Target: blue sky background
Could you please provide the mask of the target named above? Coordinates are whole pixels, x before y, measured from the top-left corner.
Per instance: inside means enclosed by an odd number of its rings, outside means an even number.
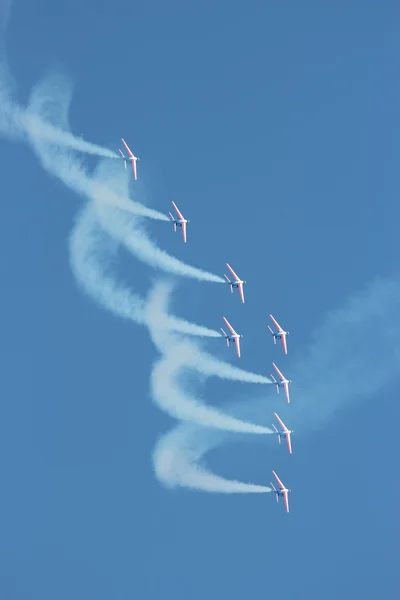
[[[76,83],[70,117],[73,131],[94,142],[116,148],[121,134],[141,158],[138,167],[143,196],[155,208],[167,212],[172,198],[191,221],[187,247],[165,223],[151,223],[161,247],[195,265],[222,274],[226,259],[247,282],[245,307],[222,286],[183,281],[175,298],[175,312],[210,327],[219,327],[223,313],[244,334],[242,366],[266,374],[273,359],[286,374],[327,312],[343,305],[377,275],[397,277],[399,101],[398,69],[400,16],[398,2],[210,2],[135,2],[124,0],[114,3],[16,0],[7,32],[8,59],[20,101],[26,101],[32,86],[51,68],[63,68]],[[225,496],[162,489],[152,473],[151,454],[156,440],[175,423],[151,404],[148,379],[156,354],[145,330],[111,316],[80,293],[68,264],[68,238],[82,200],[44,173],[28,146],[0,140],[2,166],[0,236],[2,335],[2,364],[0,416],[0,592],[8,600],[67,600],[120,598],[235,599],[279,594],[281,598],[378,598],[398,589],[399,486],[396,433],[399,416],[397,385],[392,382],[364,402],[342,404],[340,411],[313,434],[296,430],[292,458],[276,444],[237,443],[220,448],[208,456],[209,465],[220,474],[267,485],[273,467],[292,490],[290,516],[268,495]],[[266,335],[266,317],[270,311],[291,331],[286,361]],[[254,394],[250,385],[209,383],[209,401],[228,401],[238,393]],[[145,293],[152,273],[132,259],[125,272],[135,289]],[[363,376],[362,363],[353,383]]]

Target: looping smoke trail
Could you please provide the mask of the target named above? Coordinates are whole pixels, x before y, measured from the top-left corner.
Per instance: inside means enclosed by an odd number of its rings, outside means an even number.
[[[98,266],[106,264],[106,251],[116,251],[104,239],[104,233],[96,227],[95,218],[89,207],[85,210],[73,232],[70,245],[71,253],[71,265],[74,273],[83,289],[99,303],[117,315],[144,324],[144,318],[149,319],[149,311],[144,309],[144,302],[125,288],[117,287],[112,277],[106,275],[105,269]],[[269,433],[267,429],[224,415],[220,411],[204,406],[185,392],[181,392],[178,383],[179,373],[182,368],[182,358],[188,356],[195,347],[186,340],[179,341],[171,340],[170,352],[159,361],[153,371],[151,378],[153,396],[158,405],[174,417],[200,423],[206,426],[246,433],[262,434]],[[174,318],[167,314],[157,317],[157,325],[168,332],[172,326],[178,331],[192,335],[216,334],[217,332]],[[170,286],[156,284],[154,288],[157,293],[150,296],[155,297],[159,292],[163,294],[163,303],[167,304]]]
[[[117,251],[117,243],[111,240],[98,224],[94,204],[88,204],[81,213],[72,231],[70,238],[70,265],[76,279],[82,290],[101,306],[109,310],[116,316],[130,320],[138,324],[145,324],[145,304],[142,298],[132,292],[127,288],[117,284],[112,274],[113,260]],[[163,328],[192,336],[209,337],[219,337],[218,332],[173,316],[168,313],[163,322]]]
[[[120,195],[110,190],[110,186],[89,175],[83,165],[70,150],[110,157],[115,155],[106,149],[73,136],[68,129],[68,109],[71,97],[69,82],[64,78],[58,78],[55,90],[54,79],[50,77],[36,86],[32,93],[29,108],[24,110],[11,100],[4,78],[0,87],[2,115],[0,123],[3,133],[18,139],[27,137],[42,165],[48,173],[62,180],[67,186],[94,203],[83,213],[71,236],[70,244],[72,269],[81,287],[102,305],[114,313],[139,323],[149,322],[149,314],[143,300],[138,296],[117,285],[105,268],[103,252],[115,253],[116,246],[103,236],[105,232],[119,244],[123,244],[131,253],[148,264],[174,274],[192,277],[203,281],[224,282],[222,278],[185,264],[158,248],[146,234],[137,215],[163,220],[167,217],[130,200],[127,192]],[[170,353],[160,360],[153,371],[152,380],[156,398],[160,399],[157,371],[167,368],[172,391],[175,396],[174,412],[178,418],[186,418],[211,427],[256,434],[271,433],[268,429],[227,416],[214,409],[203,405],[183,392],[174,383],[174,375],[169,366],[173,362],[176,376],[183,365]],[[223,377],[269,384],[267,379],[235,368],[206,354],[186,340],[179,340],[176,336],[175,343],[180,352],[179,344],[183,344],[193,358],[187,362],[191,368]],[[225,480],[202,471],[198,473],[203,478],[208,477],[207,490],[234,492],[266,492],[269,488]],[[215,335],[215,331],[200,327],[168,315],[163,315],[163,332],[168,332],[171,325],[193,335]],[[190,485],[195,486],[195,479],[192,472]]]
[[[93,175],[91,179],[74,155],[69,153],[63,148],[57,148],[50,146],[35,134],[30,136],[31,143],[43,166],[48,172],[62,180],[69,187],[80,194],[96,203],[99,221],[106,232],[124,245],[131,253],[151,266],[165,270],[178,275],[192,277],[202,281],[224,283],[223,278],[186,264],[157,247],[146,233],[139,220],[133,216],[138,213],[142,216],[164,220],[169,220],[165,215],[136,203],[129,201],[129,210],[123,197],[122,202],[112,190],[109,185],[105,185]],[[49,97],[53,98],[51,91],[54,86],[51,77],[35,87],[28,110],[28,114],[40,114],[39,123],[43,122],[42,115],[53,122],[59,123],[60,117],[56,107],[62,105],[61,115],[67,112],[70,99],[67,95],[62,106],[63,96],[56,102],[50,101]],[[61,86],[57,80],[57,90]],[[65,81],[63,86],[67,87],[68,82]],[[128,202],[128,193],[124,195]],[[122,211],[112,210],[118,207]]]
[[[187,389],[183,390],[183,372],[186,368],[182,361],[182,357],[192,352],[192,344],[185,340],[179,342],[175,339],[170,351],[157,361],[153,369],[150,380],[152,395],[157,405],[170,415],[178,419],[193,422],[204,426],[243,433],[266,434],[270,431],[263,427],[227,416],[219,411],[203,404],[189,394]]]
[[[248,383],[261,384],[271,384],[271,381],[266,377],[249,372],[217,359],[213,356],[205,352],[193,343],[186,345],[185,352],[180,355],[180,363],[182,367],[194,369],[204,375],[213,375],[221,378]],[[164,356],[168,356],[170,350],[176,344],[180,342],[176,338],[172,338],[170,332],[163,325],[169,312],[168,302],[172,291],[172,284],[166,281],[158,281],[154,286],[148,297],[146,313],[146,320],[153,343]],[[220,334],[216,332],[218,337],[222,340]]]
[[[160,333],[156,330],[145,301],[129,291],[117,285],[104,266],[104,257],[98,249],[112,253],[114,247],[109,238],[105,239],[91,229],[90,219],[100,223],[105,232],[146,263],[169,272],[206,281],[224,282],[221,278],[184,264],[160,250],[147,235],[138,216],[167,221],[167,216],[130,200],[127,190],[116,194],[116,187],[98,177],[91,177],[71,151],[113,158],[117,156],[114,152],[72,136],[68,126],[68,108],[71,97],[70,83],[64,78],[48,78],[34,89],[28,109],[21,108],[12,98],[10,78],[4,57],[0,57],[0,131],[11,139],[29,141],[44,168],[78,193],[95,202],[82,217],[71,236],[71,264],[80,285],[101,304],[120,316],[149,325],[154,342],[163,356],[156,366],[160,370],[167,369],[167,379],[182,399],[188,400],[174,380],[180,369],[200,365],[200,372],[222,376],[224,369],[233,368],[210,357],[189,342],[170,335],[164,318]],[[400,286],[397,281],[378,281],[341,311],[333,312],[318,333],[318,337],[294,368],[297,402],[292,404],[290,419],[308,427],[318,425],[342,404],[350,399],[368,395],[397,377],[400,354],[400,320],[399,316]],[[209,449],[226,439],[226,432],[217,431],[212,421],[213,429],[187,424],[178,426],[157,444],[154,454],[154,466],[158,478],[166,484],[220,492],[266,492],[269,488],[228,481],[211,474],[198,464]],[[232,419],[254,428],[248,420],[265,421],[264,398],[259,397],[249,402],[248,397],[230,416],[219,414],[218,418]],[[164,351],[170,338],[177,344],[189,344],[191,358],[183,364]],[[194,335],[202,335],[195,325],[166,315],[175,328]],[[198,411],[200,421],[207,424],[211,412],[205,413],[201,409],[211,410],[189,397],[189,408]],[[5,29],[10,3],[3,0],[0,10],[0,28]],[[115,211],[109,229],[106,217],[111,210]],[[279,410],[286,421],[286,406],[281,404]],[[241,377],[236,373],[225,371],[227,377]],[[168,371],[172,362],[175,371]],[[262,377],[258,383],[268,383]],[[272,433],[263,427],[263,433]],[[192,413],[184,415],[192,419]]]
[[[218,283],[225,283],[221,277],[186,264],[157,247],[146,232],[139,219],[133,214],[127,214],[122,211],[110,211],[108,206],[104,204],[97,204],[99,221],[110,235],[121,242],[133,255],[153,267],[162,269],[176,275],[191,277],[203,281]]]
[[[111,258],[116,251],[116,243],[111,241],[97,225],[97,221],[90,204],[83,210],[70,236],[70,265],[73,273],[81,288],[98,304],[111,311],[114,315],[131,320],[142,325],[144,321],[144,301],[128,289],[117,285],[112,275],[107,272],[107,267],[111,266]]]
[[[228,437],[226,433],[209,430],[185,423],[177,426],[157,442],[153,454],[153,463],[156,476],[165,486],[172,487],[178,486],[187,488],[216,493],[266,493],[271,491],[270,487],[246,483],[234,480],[228,480],[210,472],[201,462],[206,452],[210,451],[213,447],[218,445]]]
[[[289,427],[296,425],[296,435],[322,425],[342,406],[361,398],[367,398],[389,383],[399,378],[398,366],[400,359],[400,282],[393,280],[377,279],[363,291],[354,295],[343,308],[329,312],[320,328],[314,332],[313,341],[294,366],[294,380],[296,384],[296,400],[289,409],[276,398],[272,411],[276,409]],[[201,428],[195,425],[183,423],[178,425],[160,440],[153,452],[153,462],[155,471],[160,480],[167,485],[218,491],[218,480],[213,484],[210,474],[199,469],[198,464],[208,452],[219,445],[226,443],[234,435],[227,432]],[[242,420],[249,419],[262,423],[266,420],[265,399],[259,395],[250,398],[247,394],[245,402],[238,400],[224,408],[224,412]]]

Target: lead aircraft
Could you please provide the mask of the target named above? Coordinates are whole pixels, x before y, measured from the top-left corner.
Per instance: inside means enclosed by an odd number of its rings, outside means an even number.
[[[277,381],[273,375],[271,373],[270,375],[273,381],[276,386],[277,393],[279,393],[279,387],[283,387],[285,391],[287,402],[290,403],[289,386],[288,384],[291,383],[291,380],[287,380],[283,375],[273,361],[272,364],[276,371],[281,381]]]
[[[241,280],[228,263],[226,263],[226,265],[231,273],[235,281],[231,281],[225,273],[224,276],[228,283],[230,287],[231,293],[233,293],[234,288],[238,288],[242,303],[244,303],[244,293],[243,286],[246,282],[246,280]]]
[[[186,229],[187,223],[191,222],[190,221],[184,218],[182,214],[179,210],[175,203],[172,200],[172,204],[178,216],[178,219],[176,218],[169,212],[170,217],[173,223],[175,232],[177,231],[177,227],[181,227],[184,241],[186,244],[187,238],[187,234]]]
[[[278,441],[280,445],[281,443],[281,439],[286,439],[288,447],[289,453],[292,454],[291,439],[291,434],[295,432],[294,431],[288,429],[280,418],[277,413],[274,413],[274,414],[280,425],[282,429],[281,431],[278,430],[274,424],[272,424],[273,429],[274,427],[275,432],[278,436]]]
[[[123,152],[119,149],[119,152],[121,156],[124,161],[125,169],[127,168],[127,162],[131,162],[133,173],[134,179],[137,180],[137,171],[136,162],[140,159],[134,155],[128,146],[123,138],[121,138],[121,140],[126,149],[128,156],[125,156]]]
[[[279,502],[279,496],[283,497],[286,509],[286,512],[289,513],[289,508],[288,495],[291,491],[291,489],[286,488],[281,481],[274,471],[272,469],[272,472],[278,484],[280,489],[278,491],[272,482],[270,482],[270,484],[272,488],[276,498],[276,501]]]
[[[221,328],[222,333],[225,338],[227,346],[228,348],[230,344],[230,342],[236,343],[235,344],[238,357],[242,356],[241,355],[240,348],[240,340],[243,336],[237,333],[230,324],[224,316],[223,318],[224,320],[231,333],[232,334],[228,334]]]
[[[272,315],[273,314],[269,314],[270,317],[277,329],[276,333],[268,324],[268,328],[271,333],[273,337],[274,343],[275,345],[277,339],[281,339],[284,351],[284,354],[287,354],[287,347],[286,336],[289,335],[289,331],[284,331],[282,328]]]

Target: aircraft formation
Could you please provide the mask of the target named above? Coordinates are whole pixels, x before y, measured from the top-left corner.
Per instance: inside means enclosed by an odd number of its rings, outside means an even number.
[[[281,496],[284,502],[287,514],[289,511],[289,503],[288,496],[291,490],[284,485],[274,470],[271,470],[278,488],[270,481],[270,485],[278,503]],[[272,426],[280,445],[282,440],[286,440],[289,453],[292,454],[291,434],[294,433],[283,422],[276,412],[274,414],[280,427],[280,430],[273,424]],[[173,200],[172,204],[177,216],[175,217],[170,211],[169,214],[175,233],[179,227],[182,231],[184,244],[187,242],[187,224],[191,222],[184,217]],[[270,317],[275,329],[268,325],[268,328],[272,336],[274,344],[276,345],[277,340],[281,340],[284,354],[287,355],[287,342],[286,337],[290,333],[282,328],[271,313]],[[229,331],[229,334],[220,328],[228,349],[231,343],[235,344],[237,355],[240,359],[241,354],[240,345],[240,340],[243,336],[235,331],[235,330],[225,317],[222,317]],[[239,292],[241,301],[244,305],[244,284],[246,284],[246,280],[242,280],[235,272],[230,265],[226,263],[227,268],[230,272],[232,280],[224,273],[225,280],[229,285],[232,294],[236,288]],[[290,403],[289,384],[291,381],[284,376],[273,361],[272,365],[275,370],[278,380],[273,374],[269,374],[276,388],[277,393],[279,393],[279,388],[283,388],[286,397],[287,403]],[[125,170],[127,167],[127,163],[131,162],[134,180],[137,180],[137,169],[136,162],[140,159],[134,155],[123,138],[121,139],[127,153],[127,157],[120,148],[119,151],[120,155],[124,162]]]

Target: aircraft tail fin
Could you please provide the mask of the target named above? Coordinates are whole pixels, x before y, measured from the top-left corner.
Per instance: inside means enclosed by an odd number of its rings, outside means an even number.
[[[281,444],[281,435],[280,433],[274,424],[272,424],[272,426],[275,432],[278,436],[278,443]]]
[[[230,344],[228,335],[226,333],[221,327],[220,329],[221,331],[223,336],[225,337],[227,347],[229,347]]]
[[[177,230],[177,225],[173,216],[169,211],[169,213],[170,217],[172,222],[173,222],[174,232],[178,231]]]
[[[275,485],[271,482],[270,483],[270,484],[274,492],[278,492],[277,491]],[[275,493],[276,501],[279,502],[279,495],[276,493]]]
[[[233,287],[232,282],[226,274],[224,274],[224,276],[226,280],[229,284],[230,286],[230,290],[232,294],[233,292]]]

